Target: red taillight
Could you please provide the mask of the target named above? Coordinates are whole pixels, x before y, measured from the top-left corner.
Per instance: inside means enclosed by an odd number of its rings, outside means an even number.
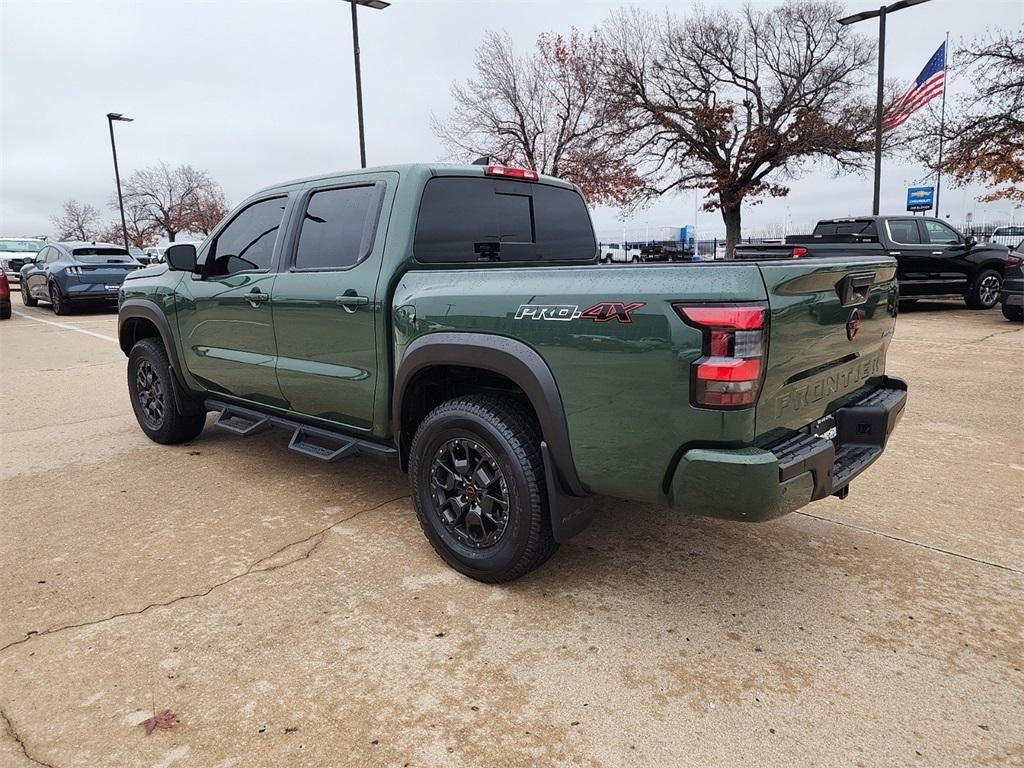
[[[702,356],[694,362],[692,382],[694,403],[701,407],[724,408],[742,408],[752,406],[756,401],[763,373],[763,360],[767,333],[765,308],[760,306],[740,306],[728,307],[675,305],[676,311],[685,322],[700,329],[703,335]]]
[[[528,169],[517,168],[493,164],[485,167],[485,175],[520,179],[532,181],[539,181],[539,175],[537,171]]]
[[[800,258],[807,255],[808,251],[806,247],[793,247],[791,254],[793,258]]]
[[[1018,266],[1022,262],[1022,258],[1012,255],[1008,255],[1003,258],[1003,263],[1005,267],[1010,267],[1010,268]]]

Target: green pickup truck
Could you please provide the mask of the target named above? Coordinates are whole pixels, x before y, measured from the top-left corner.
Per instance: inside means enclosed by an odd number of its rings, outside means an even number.
[[[128,360],[128,387],[139,425],[150,438],[166,445],[194,440],[213,411],[217,425],[245,436],[273,426],[291,430],[290,449],[327,462],[358,454],[396,458],[409,474],[414,505],[422,530],[441,557],[462,573],[487,583],[513,580],[537,567],[591,519],[587,496],[605,495],[658,504],[689,513],[746,521],[768,520],[830,495],[846,496],[851,479],[878,458],[905,407],[907,384],[884,373],[898,306],[894,259],[886,256],[650,265],[600,265],[588,207],[573,184],[506,166],[406,165],[340,173],[273,186],[244,201],[201,246],[175,245],[164,254],[168,263],[135,272],[125,280],[119,296],[119,339]]]

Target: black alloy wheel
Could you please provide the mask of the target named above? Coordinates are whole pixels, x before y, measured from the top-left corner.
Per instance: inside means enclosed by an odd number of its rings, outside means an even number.
[[[135,381],[136,394],[143,418],[151,429],[157,430],[162,426],[164,418],[164,393],[163,384],[159,375],[151,361],[142,359],[137,367]]]
[[[478,442],[465,438],[456,438],[447,441],[438,448],[432,461],[430,473],[435,513],[450,533],[464,545],[477,549],[495,546],[507,529],[509,504],[507,483],[497,462],[487,449]]]

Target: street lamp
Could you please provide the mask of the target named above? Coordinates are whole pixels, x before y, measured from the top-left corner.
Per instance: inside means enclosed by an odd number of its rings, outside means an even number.
[[[362,5],[373,9],[382,10],[388,7],[391,3],[384,0],[349,0],[351,7],[351,18],[352,28],[356,94],[361,167],[366,169],[366,160],[364,126],[362,97],[359,42],[358,35],[357,6]]]
[[[873,215],[878,215],[880,206],[880,182],[882,147],[882,130],[885,42],[886,16],[890,13],[923,3],[929,0],[900,0],[887,6],[882,6],[876,10],[864,11],[839,19],[838,23],[844,26],[877,17],[879,21],[878,64],[878,72],[876,102],[875,152],[873,210]]]
[[[126,117],[119,113],[107,113],[108,124],[112,150],[120,213],[122,225],[122,232],[125,249],[129,248],[124,207],[122,194],[113,128],[113,121],[132,122],[132,118]]]

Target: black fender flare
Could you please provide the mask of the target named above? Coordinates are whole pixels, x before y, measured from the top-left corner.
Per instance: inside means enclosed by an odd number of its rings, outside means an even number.
[[[402,406],[409,385],[418,373],[432,367],[449,365],[486,370],[506,377],[522,389],[533,407],[541,426],[544,442],[561,486],[573,496],[587,496],[586,492],[579,480],[572,456],[567,423],[561,398],[554,376],[544,360],[534,349],[519,341],[498,335],[478,333],[438,332],[419,337],[409,345],[397,367],[393,391],[392,414],[394,439],[401,450],[402,428]]]
[[[179,409],[184,413],[193,413],[205,409],[195,403],[202,403],[192,392],[183,377],[173,333],[167,317],[155,302],[147,299],[127,299],[120,303],[118,314],[118,339],[120,348],[127,357],[130,353],[132,345],[124,330],[128,320],[135,319],[143,319],[152,323],[156,328],[169,360],[173,381],[173,393]]]

